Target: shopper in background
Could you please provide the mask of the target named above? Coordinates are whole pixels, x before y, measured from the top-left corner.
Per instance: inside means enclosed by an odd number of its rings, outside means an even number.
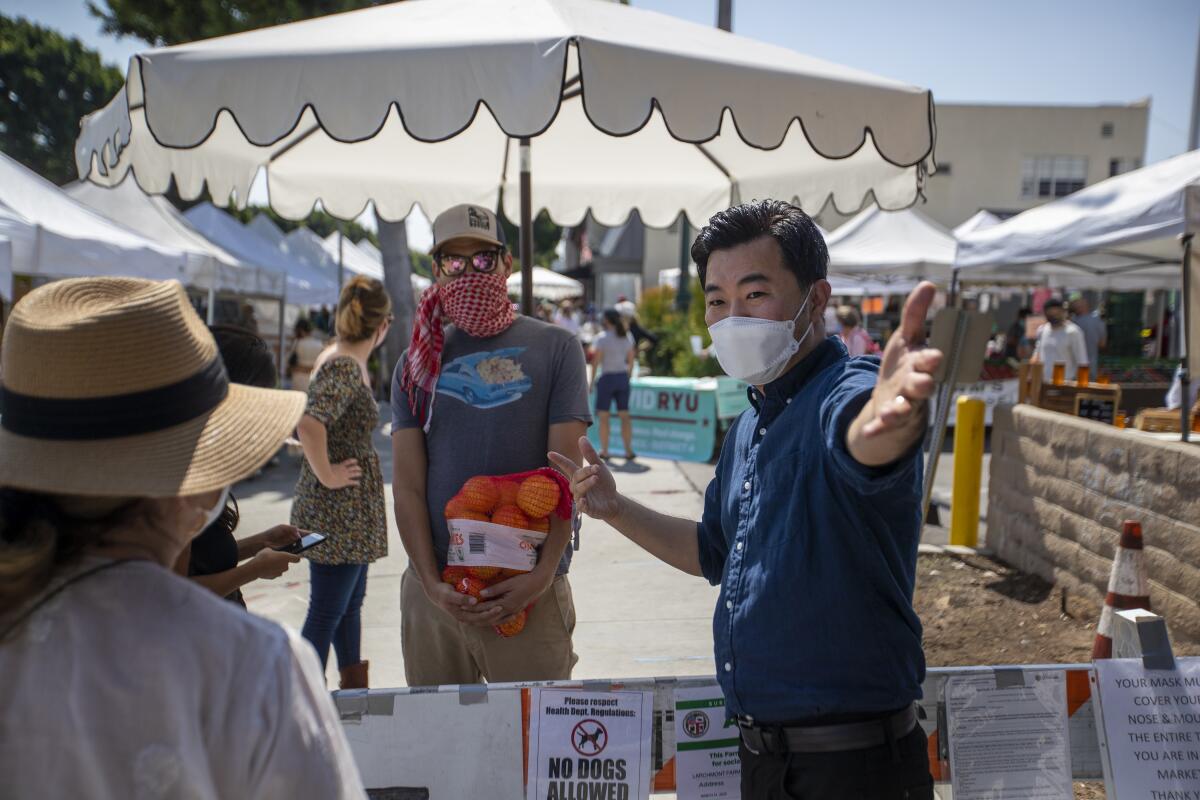
[[[300,538],[301,532],[292,525],[277,525],[266,531],[239,540],[234,535],[240,520],[236,498],[231,493],[219,517],[187,544],[176,563],[175,571],[244,608],[241,587],[257,579],[274,579],[284,574],[300,557],[273,549],[290,544]],[[275,363],[269,348],[261,338],[237,326],[217,325],[210,327],[230,381],[234,383],[271,389],[277,386]]]
[[[310,562],[310,603],[302,634],[314,645],[323,666],[332,643],[337,656],[343,689],[368,687],[368,663],[361,659],[361,607],[366,593],[368,564],[387,555],[386,517],[382,474],[372,438],[378,424],[378,407],[371,390],[367,362],[371,352],[384,341],[391,321],[391,301],[381,281],[358,276],[343,286],[336,313],[337,342],[323,357],[309,386],[307,406],[298,428],[304,455],[290,522],[298,528],[327,534],[327,541],[305,553]]]
[[[838,334],[846,347],[848,354],[852,357],[875,354],[879,353],[879,348],[871,338],[861,326],[861,317],[858,309],[851,305],[842,305],[837,310],[837,317],[840,327]]]
[[[593,367],[590,388],[596,392],[596,411],[598,416],[602,458],[609,458],[610,422],[612,406],[615,401],[621,425],[621,434],[627,460],[632,461],[636,457],[632,449],[632,426],[629,412],[630,382],[636,358],[636,350],[632,337],[626,329],[622,316],[614,309],[607,309],[603,314],[603,331],[592,344],[592,357]]]
[[[1107,326],[1097,313],[1091,312],[1087,301],[1079,292],[1071,294],[1070,309],[1072,322],[1082,331],[1085,341],[1088,357],[1088,362],[1094,371],[1099,368],[1099,352],[1107,347]]]
[[[1044,380],[1049,383],[1053,378],[1053,372],[1055,364],[1063,364],[1065,368],[1065,375],[1068,380],[1074,380],[1079,366],[1090,365],[1084,334],[1079,327],[1067,319],[1065,306],[1062,298],[1052,297],[1044,303],[1044,313],[1048,321],[1039,329],[1034,353],[1030,362],[1043,364]]]
[[[293,349],[288,361],[289,373],[292,388],[298,391],[307,391],[311,375],[326,344],[324,340],[317,336],[309,319],[302,317],[295,322]]]

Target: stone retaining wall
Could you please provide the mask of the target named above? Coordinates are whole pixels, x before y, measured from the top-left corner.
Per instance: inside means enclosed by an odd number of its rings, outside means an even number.
[[[997,407],[992,428],[987,543],[1006,563],[1059,584],[1099,605],[1103,599],[1124,519],[1141,521],[1152,604],[1156,612],[1166,617],[1173,636],[1200,640],[1200,445],[1158,441],[1137,433],[1025,405]]]

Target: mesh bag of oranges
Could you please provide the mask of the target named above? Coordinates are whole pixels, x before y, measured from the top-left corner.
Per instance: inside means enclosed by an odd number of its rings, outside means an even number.
[[[565,478],[553,469],[544,468],[530,472],[497,476],[478,476],[468,479],[460,490],[446,505],[444,511],[449,531],[447,566],[443,572],[443,579],[461,593],[478,597],[484,588],[532,570],[536,566],[541,546],[549,534],[551,517],[555,515],[568,520],[572,512],[570,492]],[[523,630],[530,608],[526,608],[513,618],[494,628],[500,636],[511,637]]]

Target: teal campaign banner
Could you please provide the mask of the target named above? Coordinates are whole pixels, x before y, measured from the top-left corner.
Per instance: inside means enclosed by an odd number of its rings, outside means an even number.
[[[713,457],[717,438],[717,404],[718,384],[716,379],[647,377],[634,379],[631,383],[630,406],[634,452],[640,456],[686,461],[707,462]],[[614,408],[611,418],[610,442],[607,449],[614,457],[624,454],[619,417]],[[588,438],[597,449],[601,451],[598,423],[589,428]],[[591,404],[595,407],[594,392]]]

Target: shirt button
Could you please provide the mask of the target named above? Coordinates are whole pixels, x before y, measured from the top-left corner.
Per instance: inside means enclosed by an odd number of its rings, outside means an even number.
[[[752,485],[750,481],[746,481],[743,486],[744,490],[746,491],[750,491]]]
[[[724,664],[724,668],[726,672],[731,672],[732,670],[732,665],[729,661]]]
[[[764,427],[759,430],[760,437],[761,436],[765,436],[766,432],[767,434],[767,429]]]
[[[733,609],[733,605],[732,601],[728,600],[726,602],[726,606],[727,610],[731,610]]]
[[[743,547],[743,543],[739,541],[739,542],[736,543],[736,550],[741,551]]]
[[[786,404],[790,404],[792,401],[791,397],[786,400]]]

